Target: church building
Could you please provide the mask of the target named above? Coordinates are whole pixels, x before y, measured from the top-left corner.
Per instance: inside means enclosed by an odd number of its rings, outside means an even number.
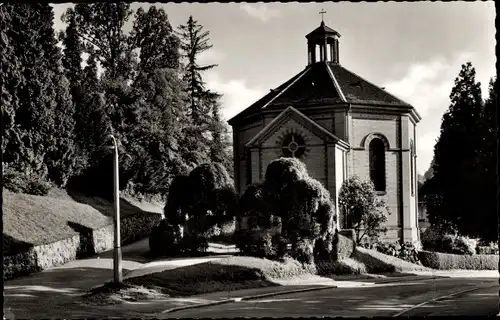
[[[391,213],[388,217],[386,238],[392,240],[415,241],[419,238],[418,229],[418,209],[416,167],[416,125],[422,119],[413,106],[393,96],[381,88],[343,67],[340,62],[339,33],[325,25],[323,20],[319,27],[307,35],[308,65],[301,71],[228,121],[233,130],[235,186],[240,195],[250,184],[262,181],[268,164],[273,160],[282,157],[295,157],[304,162],[310,175],[321,182],[328,189],[337,208],[339,229],[346,227],[342,209],[338,205],[338,194],[343,181],[354,175],[373,182],[379,196],[386,198]]]

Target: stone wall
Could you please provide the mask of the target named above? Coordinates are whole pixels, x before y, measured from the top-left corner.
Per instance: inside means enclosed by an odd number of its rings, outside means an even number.
[[[48,244],[39,245],[31,248],[26,252],[4,257],[4,280],[37,272],[66,263],[82,256],[87,256],[113,249],[114,231],[113,224],[98,229],[92,230],[90,234],[80,234]],[[125,217],[121,221],[121,244],[125,245],[149,236],[152,230],[162,219],[163,215],[159,213],[139,213]]]

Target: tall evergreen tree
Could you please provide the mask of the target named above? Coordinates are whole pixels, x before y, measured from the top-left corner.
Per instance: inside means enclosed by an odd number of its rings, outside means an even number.
[[[74,135],[73,109],[67,80],[62,72],[61,56],[53,30],[53,8],[48,4],[6,4],[4,9],[11,15],[10,23],[5,36],[12,42],[11,52],[16,56],[19,64],[23,66],[22,75],[25,81],[19,83],[16,90],[18,99],[14,114],[10,117],[15,119],[17,154],[9,165],[14,166],[15,170],[30,176],[36,176],[53,181],[57,184],[63,186],[75,167],[73,135]],[[7,145],[12,142],[8,140]]]
[[[65,73],[66,77],[70,83],[72,96],[73,96],[73,102],[77,105],[81,99],[81,94],[80,83],[82,76],[82,70],[81,66],[82,62],[83,46],[78,33],[78,27],[76,23],[76,19],[74,15],[71,15],[63,20],[69,22],[65,32],[61,32],[60,37],[64,46],[63,52],[64,54],[62,61],[65,69]]]
[[[17,32],[11,28],[12,24],[11,17],[13,13],[10,6],[3,4],[0,8],[0,102],[2,106],[2,155],[3,153],[2,163],[5,171],[9,166],[19,167],[22,161],[20,158],[22,154],[22,149],[24,144],[22,140],[22,134],[15,118],[16,112],[19,107],[19,98],[18,87],[24,84],[24,80],[22,73],[22,67],[17,58],[12,37]]]
[[[213,47],[209,42],[209,32],[203,30],[203,26],[190,16],[186,24],[179,26],[179,32],[182,43],[181,44],[182,55],[184,59],[184,73],[183,78],[185,83],[188,100],[188,113],[190,121],[185,130],[185,140],[183,144],[185,149],[183,153],[186,162],[190,163],[193,167],[210,159],[209,143],[210,144],[209,134],[212,123],[211,111],[216,100],[216,95],[208,90],[205,86],[202,76],[202,72],[212,69],[218,65],[214,64],[201,66],[197,63],[198,55]]]
[[[478,149],[480,149],[479,162],[480,173],[478,175],[480,182],[477,186],[480,197],[478,201],[478,207],[476,221],[471,227],[474,227],[473,233],[489,241],[495,241],[498,237],[497,231],[498,221],[497,213],[498,203],[498,196],[497,198],[498,186],[497,180],[498,174],[498,162],[497,115],[497,98],[498,90],[497,77],[490,80],[489,87],[489,96],[484,105],[481,122],[482,143],[478,145]]]
[[[478,161],[478,149],[481,139],[480,127],[482,106],[480,83],[475,81],[475,70],[470,62],[463,65],[450,95],[451,105],[443,117],[440,136],[434,151],[433,177],[427,183],[426,200],[430,223],[435,224],[440,224],[466,234],[470,233],[478,207],[478,187],[480,183],[478,179],[479,168]]]

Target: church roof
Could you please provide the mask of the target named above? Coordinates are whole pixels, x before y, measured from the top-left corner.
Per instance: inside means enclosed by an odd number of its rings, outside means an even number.
[[[257,113],[262,110],[282,109],[290,106],[301,107],[347,103],[400,107],[408,108],[412,106],[336,63],[323,61],[311,64],[302,71],[257,101],[230,120],[231,123],[238,118]]]
[[[325,25],[326,24],[322,21],[319,27],[314,30],[307,35],[306,34],[306,38],[311,38],[312,36],[319,35],[323,35],[327,34],[335,35],[339,37],[340,37],[340,34],[336,31],[329,27]]]

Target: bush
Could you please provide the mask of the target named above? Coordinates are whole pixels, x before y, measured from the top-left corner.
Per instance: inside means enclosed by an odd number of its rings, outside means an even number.
[[[443,229],[437,227],[431,226],[425,230],[421,237],[421,242],[424,250],[431,251],[446,253],[461,254],[467,254],[471,255],[476,253],[477,242],[475,239],[471,239],[467,237],[450,234],[446,234]]]
[[[192,233],[186,233],[182,239],[181,238],[180,245],[181,251],[186,252],[196,253],[197,252],[205,252],[207,251],[209,246],[207,238],[205,236]]]
[[[462,255],[442,253],[437,252],[421,251],[419,254],[419,258],[423,265],[434,269],[445,270],[457,269],[478,270],[498,270],[499,258],[497,255]]]
[[[458,254],[465,254],[472,255],[476,253],[477,242],[475,239],[471,239],[467,237],[461,236],[455,238],[455,240],[453,244],[453,253]]]
[[[399,240],[392,242],[384,242],[380,241],[372,247],[377,251],[390,256],[396,257],[403,260],[407,261],[411,263],[418,264],[419,262],[418,255],[418,251],[414,244],[410,242],[405,242],[401,244]]]
[[[235,240],[236,246],[243,254],[259,258],[277,258],[281,255],[283,250],[280,241],[281,239],[279,235],[269,230],[240,230],[235,233]]]
[[[157,255],[164,255],[169,256],[177,254],[180,252],[180,247],[181,235],[179,226],[173,225],[166,220],[162,220],[157,226],[153,228],[152,232],[149,238],[149,247],[151,252]]]
[[[421,238],[422,248],[425,250],[432,251],[436,251],[437,248],[441,247],[441,243],[442,239],[445,234],[444,231],[439,228],[435,226],[430,226],[421,234]]]
[[[296,245],[291,247],[293,248],[292,249],[291,256],[298,261],[304,264],[310,264],[314,263],[314,259],[313,246],[310,240],[308,239],[300,239]]]
[[[240,198],[238,220],[242,222],[242,228],[249,230],[262,230],[280,235],[274,238],[273,249],[267,251],[275,253],[274,257],[281,257],[287,254],[303,261],[311,261],[313,257],[313,245],[318,238],[324,239],[335,232],[335,207],[328,192],[320,182],[308,176],[305,165],[297,159],[281,158],[271,162],[267,168],[264,182],[260,184],[255,184],[248,187]],[[267,250],[258,249],[260,240],[254,239],[254,247],[240,242],[239,246],[246,252],[256,251],[260,254]],[[290,252],[285,245],[286,242],[292,244],[294,249]]]
[[[182,243],[186,250],[190,251],[199,250],[205,251],[208,247],[208,239],[221,235],[221,226],[232,222],[236,213],[238,198],[234,189],[232,181],[223,165],[215,163],[202,164],[191,171],[188,176],[178,176],[174,178],[170,187],[167,203],[164,210],[166,219],[175,225],[185,224],[189,234],[186,234],[186,239]]]
[[[498,255],[499,253],[499,249],[498,244],[497,242],[493,242],[487,243],[481,242],[480,245],[477,246],[476,249],[477,254],[494,254]]]
[[[3,176],[3,184],[5,188],[13,192],[34,195],[42,196],[46,196],[52,187],[52,184],[46,181],[35,175],[26,176],[25,174],[18,172],[8,169]]]

